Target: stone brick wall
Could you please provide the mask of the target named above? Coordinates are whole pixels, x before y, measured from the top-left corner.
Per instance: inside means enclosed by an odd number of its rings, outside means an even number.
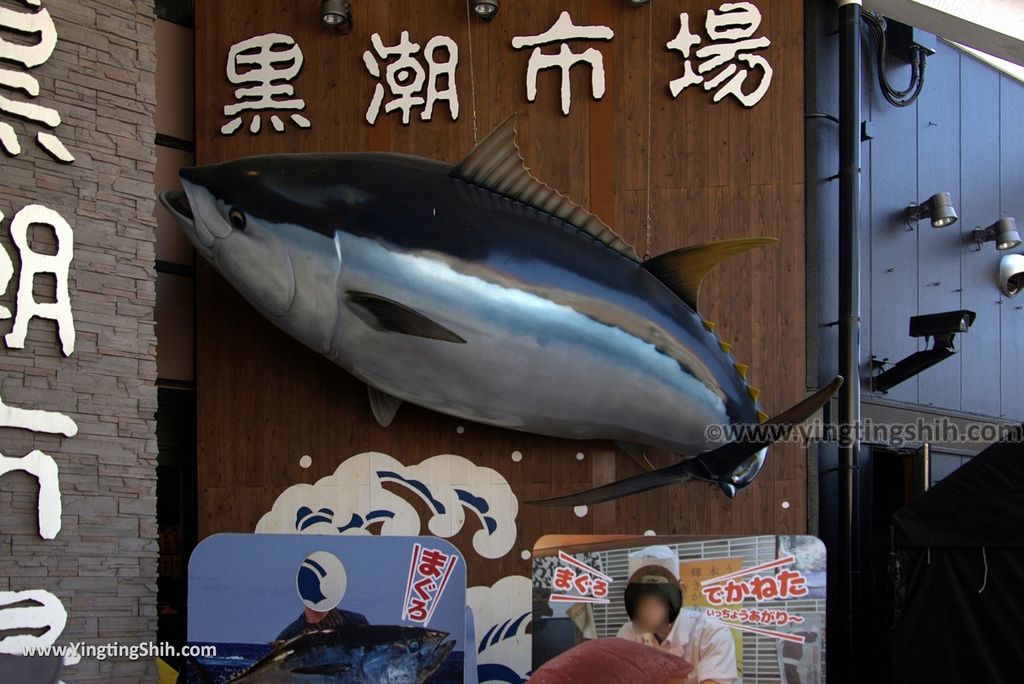
[[[154,237],[154,164],[155,56],[152,0],[41,0],[55,21],[59,41],[48,62],[26,71],[40,81],[38,98],[0,87],[0,96],[56,108],[64,122],[53,131],[77,160],[60,165],[35,143],[36,132],[47,129],[0,112],[0,121],[12,125],[23,148],[18,156],[0,156],[0,243],[10,256],[15,274],[0,301],[14,312],[21,263],[10,233],[12,218],[27,204],[41,204],[58,212],[74,230],[74,254],[68,281],[77,340],[72,354],[63,355],[54,321],[33,319],[23,350],[0,343],[0,396],[6,406],[62,412],[77,422],[78,433],[71,437],[0,428],[0,454],[19,458],[38,448],[57,462],[63,507],[62,528],[54,540],[42,540],[37,529],[37,480],[21,471],[0,476],[0,591],[45,589],[60,599],[68,613],[68,623],[57,643],[129,644],[155,641],[157,556],[156,527],[156,371]],[[137,661],[85,659],[66,670],[65,682],[153,681],[153,659]],[[31,230],[33,250],[54,251],[53,230]],[[36,298],[53,298],[53,279],[36,278]],[[0,7],[19,12],[39,11],[24,0],[0,0]],[[0,335],[9,331],[13,321],[0,319]],[[0,27],[0,39],[14,36]]]

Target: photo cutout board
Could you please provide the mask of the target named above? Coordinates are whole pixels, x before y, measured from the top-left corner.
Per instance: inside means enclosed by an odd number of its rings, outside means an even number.
[[[789,684],[806,684],[824,681],[826,551],[823,543],[814,536],[752,536],[748,537],[547,535],[539,540],[533,550],[533,622],[532,683],[581,681],[600,672],[603,681],[696,682],[713,679]]]
[[[471,617],[467,621],[465,561],[453,545],[435,537],[401,537],[263,534],[217,534],[200,542],[189,562],[188,644],[216,648],[189,661],[187,682],[307,681],[383,681],[447,684],[475,681],[476,666],[464,645],[474,643]]]

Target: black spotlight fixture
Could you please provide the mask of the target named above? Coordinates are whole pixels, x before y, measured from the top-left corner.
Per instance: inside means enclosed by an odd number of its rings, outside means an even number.
[[[630,4],[634,6],[642,6],[647,4],[651,1],[649,0],[628,0],[629,4]]]
[[[490,21],[497,15],[499,8],[499,0],[471,0],[474,13],[480,18],[486,21]]]
[[[335,29],[344,34],[351,33],[353,26],[351,8],[349,0],[322,0],[321,7],[321,19],[324,24]]]
[[[940,192],[933,195],[923,203],[910,205],[907,210],[907,219],[917,221],[923,218],[930,218],[932,227],[937,228],[947,227],[957,222],[958,217],[952,203],[951,194],[947,192]]]
[[[889,369],[884,369],[885,361],[872,358],[873,371],[881,371],[871,376],[871,390],[885,393],[890,389],[955,354],[954,340],[955,334],[968,332],[976,317],[976,312],[968,310],[957,310],[946,312],[910,317],[909,333],[911,337],[933,338],[932,348],[916,352],[894,364]]]
[[[973,240],[977,243],[979,252],[983,243],[994,240],[997,250],[1002,251],[1012,249],[1020,245],[1022,241],[1020,235],[1017,230],[1015,218],[1005,216],[986,228],[978,228],[973,231]]]

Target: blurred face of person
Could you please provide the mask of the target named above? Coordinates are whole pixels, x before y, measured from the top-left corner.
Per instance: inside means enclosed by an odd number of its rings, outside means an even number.
[[[652,594],[645,594],[640,597],[637,603],[634,622],[643,632],[656,632],[665,630],[669,626],[668,615],[668,607],[662,599]]]

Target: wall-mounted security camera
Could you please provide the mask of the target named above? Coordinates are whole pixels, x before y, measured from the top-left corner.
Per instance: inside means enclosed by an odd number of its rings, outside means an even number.
[[[967,309],[910,317],[909,336],[917,338],[933,338],[932,348],[916,352],[898,362],[889,368],[872,376],[871,387],[873,391],[884,392],[916,375],[956,353],[954,338],[956,334],[967,332],[976,318],[976,313]],[[874,370],[881,370],[882,362],[873,359]]]
[[[915,316],[910,318],[909,333],[911,337],[933,337],[937,342],[941,341],[951,347],[953,337],[956,333],[967,332],[972,324],[976,316],[975,312],[967,310],[958,310],[940,313]]]
[[[1008,254],[1001,258],[998,275],[1000,290],[1009,297],[1015,297],[1024,287],[1024,255],[1020,254]]]

